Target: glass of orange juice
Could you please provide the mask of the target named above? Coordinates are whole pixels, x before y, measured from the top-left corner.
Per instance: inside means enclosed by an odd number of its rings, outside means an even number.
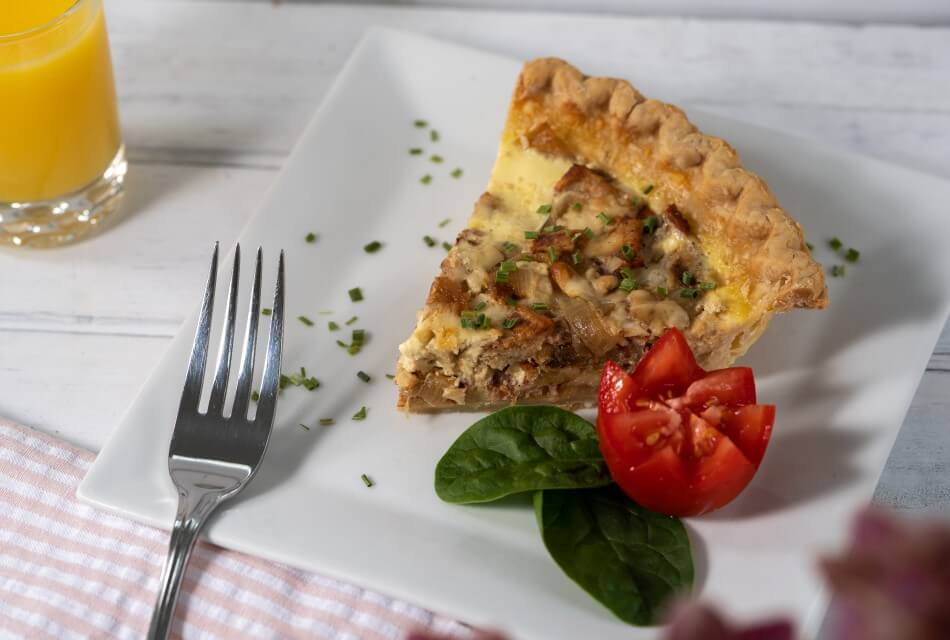
[[[127,167],[118,121],[116,98],[102,0],[0,0],[0,245],[47,247],[69,243],[95,230],[117,213]]]

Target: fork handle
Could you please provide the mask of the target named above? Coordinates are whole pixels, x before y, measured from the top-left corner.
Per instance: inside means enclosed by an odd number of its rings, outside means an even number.
[[[194,496],[180,490],[177,513],[169,544],[169,552],[163,568],[157,599],[151,620],[148,636],[148,640],[165,640],[169,634],[182,581],[190,557],[200,532],[208,518],[220,501],[219,496],[213,493],[204,493]]]

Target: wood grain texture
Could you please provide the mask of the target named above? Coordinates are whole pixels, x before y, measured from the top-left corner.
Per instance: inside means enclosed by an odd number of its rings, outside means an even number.
[[[262,198],[300,132],[366,27],[377,24],[407,29],[522,58],[558,54],[589,72],[629,77],[645,92],[673,102],[733,116],[950,178],[950,27],[868,26],[477,11],[178,0],[106,0],[124,130],[132,162],[126,218],[108,233],[70,248],[46,252],[0,252],[0,414],[59,434],[92,449],[100,447],[200,294],[211,242],[231,243]],[[947,466],[950,432],[945,426],[950,410],[950,332],[945,330],[881,481],[877,499],[903,508],[940,510],[949,507]]]

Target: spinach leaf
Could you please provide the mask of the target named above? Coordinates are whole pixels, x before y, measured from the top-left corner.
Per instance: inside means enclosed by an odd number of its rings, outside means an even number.
[[[435,490],[440,499],[454,503],[474,503],[491,501],[511,494],[542,489],[599,487],[611,483],[611,478],[599,450],[595,429],[590,423],[570,412],[550,406],[514,406],[496,412],[478,421],[459,437],[437,464],[435,476]]]
[[[678,519],[650,512],[633,502],[615,486],[592,490],[538,491],[534,498],[535,510],[544,543],[554,560],[571,579],[625,622],[637,625],[656,624],[664,606],[676,595],[689,590],[693,583],[694,573],[689,541],[685,528]]]

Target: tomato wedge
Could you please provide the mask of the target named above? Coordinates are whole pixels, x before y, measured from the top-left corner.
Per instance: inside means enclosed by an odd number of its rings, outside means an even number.
[[[607,362],[601,378],[597,424],[601,451],[615,481],[634,501],[651,510],[675,516],[695,516],[718,509],[732,501],[749,483],[760,465],[769,441],[775,417],[775,406],[757,404],[753,371],[745,366],[706,372],[698,364],[684,336],[677,328],[666,331],[639,363],[632,375],[613,362]]]

